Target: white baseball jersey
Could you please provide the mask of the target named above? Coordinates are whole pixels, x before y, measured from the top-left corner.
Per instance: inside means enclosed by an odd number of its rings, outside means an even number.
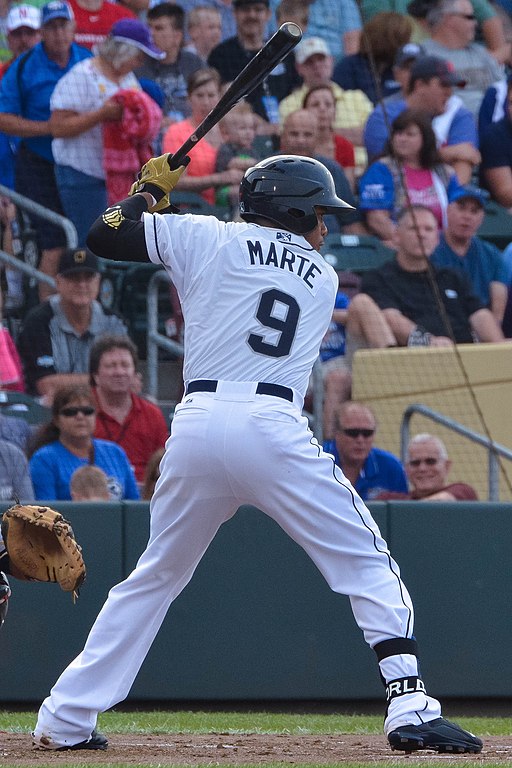
[[[164,265],[178,291],[185,320],[185,382],[197,379],[220,379],[232,381],[265,381],[293,388],[304,398],[312,366],[317,357],[320,344],[331,319],[338,282],[335,272],[302,236],[253,224],[220,222],[216,218],[190,215],[174,216],[154,216],[145,214],[145,233],[148,252],[153,263]]]

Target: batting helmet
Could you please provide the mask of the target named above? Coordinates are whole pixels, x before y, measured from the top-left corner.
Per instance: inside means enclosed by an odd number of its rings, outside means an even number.
[[[240,185],[240,216],[247,222],[257,222],[261,216],[293,233],[302,235],[312,231],[317,225],[316,207],[321,207],[328,213],[338,213],[355,209],[337,196],[332,175],[324,165],[313,158],[294,155],[280,155],[265,159],[246,171]]]

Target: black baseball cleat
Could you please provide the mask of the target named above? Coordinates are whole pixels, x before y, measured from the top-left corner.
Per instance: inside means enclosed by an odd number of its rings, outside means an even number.
[[[59,746],[55,744],[52,739],[43,735],[37,738],[33,733],[32,736],[35,747],[57,751],[80,750],[106,750],[108,747],[108,740],[103,734],[93,729],[91,736],[85,740],[70,746]]]
[[[106,750],[108,747],[108,739],[101,733],[93,730],[90,738],[88,739],[68,747],[64,746],[58,748],[57,751],[72,750]]]
[[[482,750],[483,744],[479,738],[462,728],[457,724],[440,717],[420,725],[407,725],[399,727],[388,734],[388,740],[392,749],[410,752],[422,749],[434,750],[440,753],[448,752],[455,753],[478,753]]]

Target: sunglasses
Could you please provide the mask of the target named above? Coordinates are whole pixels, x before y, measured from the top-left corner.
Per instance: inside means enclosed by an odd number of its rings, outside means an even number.
[[[433,457],[429,457],[424,459],[417,459],[409,460],[408,464],[413,467],[419,467],[423,462],[428,466],[434,466],[438,463],[438,459]]]
[[[91,406],[77,406],[75,407],[70,407],[64,408],[58,413],[61,415],[67,417],[75,417],[80,413],[85,416],[90,416],[95,413],[95,409]]]
[[[352,438],[356,438],[360,436],[365,437],[363,438],[368,438],[374,435],[375,429],[353,428],[349,428],[347,429],[342,429],[341,432],[347,436]]]

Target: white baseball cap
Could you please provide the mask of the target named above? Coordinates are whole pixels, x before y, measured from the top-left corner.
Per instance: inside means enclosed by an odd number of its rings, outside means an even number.
[[[319,37],[311,37],[302,40],[297,46],[295,50],[295,59],[298,64],[303,64],[307,59],[316,54],[320,54],[326,56],[330,56],[330,51],[325,41]]]
[[[6,26],[7,32],[11,32],[22,27],[27,27],[35,30],[39,30],[41,26],[41,14],[40,9],[28,4],[24,4],[11,7],[8,13],[6,21]]]

